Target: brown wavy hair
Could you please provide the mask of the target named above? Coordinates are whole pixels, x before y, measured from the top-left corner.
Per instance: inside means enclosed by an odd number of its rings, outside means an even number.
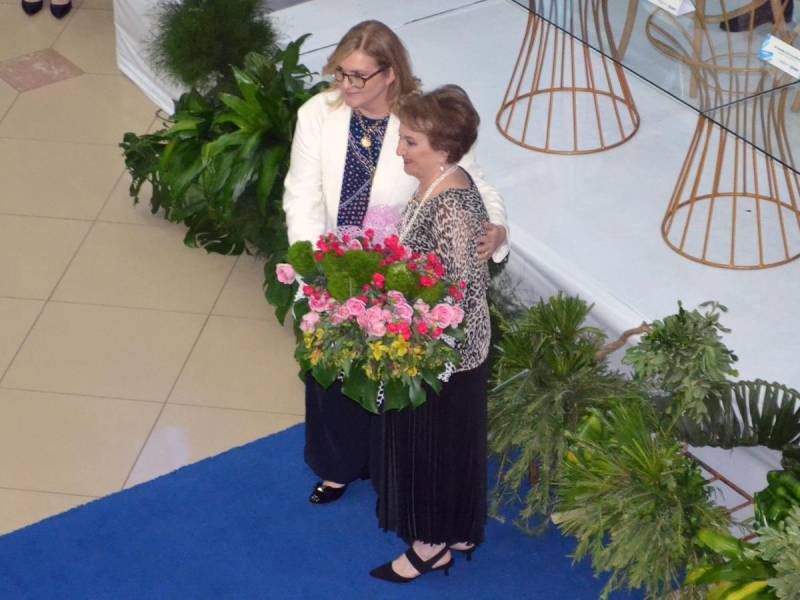
[[[399,107],[398,116],[402,124],[415,131],[427,135],[430,147],[434,150],[446,152],[448,163],[456,163],[466,154],[476,141],[480,122],[480,118],[466,92],[459,86],[450,84],[421,95],[410,95],[403,99]]]
[[[353,52],[359,50],[374,60],[379,68],[392,68],[396,79],[388,88],[388,98],[391,112],[396,112],[399,102],[408,95],[420,92],[420,81],[413,75],[410,59],[406,49],[397,35],[384,23],[374,20],[368,20],[356,24],[346,33],[330,56],[322,71],[323,75],[332,75],[341,62]],[[334,89],[338,85],[334,81]]]

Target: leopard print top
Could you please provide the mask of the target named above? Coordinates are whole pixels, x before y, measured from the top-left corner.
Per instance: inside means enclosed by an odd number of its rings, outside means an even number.
[[[479,366],[488,356],[491,335],[487,293],[490,278],[487,264],[479,261],[477,246],[479,237],[483,235],[483,223],[490,221],[483,202],[474,182],[469,189],[448,189],[428,199],[422,207],[410,230],[406,231],[407,223],[415,212],[419,203],[419,199],[411,199],[403,213],[400,230],[404,232],[404,244],[413,250],[425,254],[432,252],[439,258],[445,271],[445,279],[452,282],[465,281],[464,296],[460,304],[465,313],[465,339],[456,343],[456,348],[462,359],[457,371],[466,371]]]

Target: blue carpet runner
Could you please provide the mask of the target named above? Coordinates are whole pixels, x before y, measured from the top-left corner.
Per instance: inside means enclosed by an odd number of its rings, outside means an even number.
[[[247,599],[254,598],[303,599],[484,598],[560,600],[596,599],[602,586],[585,563],[573,566],[568,556],[574,545],[552,528],[545,536],[529,538],[511,526],[489,520],[486,544],[477,551],[469,564],[459,556],[448,578],[437,572],[402,587],[369,578],[369,569],[398,555],[404,548],[402,541],[376,528],[375,497],[369,482],[355,482],[339,503],[314,507],[305,500],[315,479],[302,460],[304,428],[300,425],[138,486],[0,537],[0,599]]]

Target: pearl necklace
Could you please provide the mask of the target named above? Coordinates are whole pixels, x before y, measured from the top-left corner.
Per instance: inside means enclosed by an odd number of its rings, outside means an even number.
[[[428,200],[432,192],[436,187],[440,183],[457,169],[458,165],[454,164],[440,174],[429,186],[422,197],[418,202],[414,211],[411,216],[400,231],[399,240],[402,244],[406,234],[410,231],[418,216],[422,207]],[[414,198],[418,195],[415,193]]]

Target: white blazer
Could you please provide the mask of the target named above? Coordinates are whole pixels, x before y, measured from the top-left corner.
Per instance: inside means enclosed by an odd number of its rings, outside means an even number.
[[[320,235],[336,228],[346,155],[351,109],[344,103],[334,104],[338,91],[330,90],[314,96],[300,108],[292,145],[289,171],[285,179],[283,202],[290,244],[300,240],[316,241]],[[395,152],[399,139],[399,121],[393,113],[389,119],[371,190],[370,201],[371,205],[390,205],[403,208],[419,185],[417,179],[405,173],[402,159]],[[497,191],[483,180],[483,173],[475,161],[472,149],[459,163],[473,178],[486,206],[491,222],[506,227],[506,241],[494,252],[493,260],[500,263],[509,252],[509,231],[503,199]]]

